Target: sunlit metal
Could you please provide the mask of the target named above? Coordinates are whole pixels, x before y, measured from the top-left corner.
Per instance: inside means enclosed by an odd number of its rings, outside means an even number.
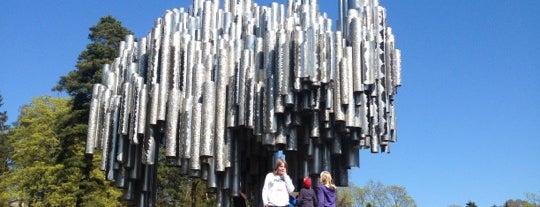
[[[336,31],[332,31],[332,20],[318,11],[319,7],[316,0],[289,0],[286,5],[276,3],[266,6],[258,5],[250,0],[193,0],[192,8],[167,10],[163,17],[156,19],[153,29],[144,37],[137,40],[130,34],[120,44],[119,56],[113,63],[104,65],[102,82],[94,85],[90,110],[86,154],[94,154],[97,149],[103,154],[100,169],[106,171],[106,179],[116,182],[116,186],[125,189],[123,198],[132,201],[138,206],[156,206],[156,196],[158,152],[162,152],[165,158],[182,168],[182,174],[207,180],[207,191],[217,193],[218,206],[229,206],[230,196],[237,196],[241,187],[258,204],[263,180],[257,180],[269,172],[274,153],[281,150],[288,161],[288,172],[299,187],[304,175],[316,179],[324,169],[334,174],[336,185],[348,186],[348,169],[360,166],[359,149],[370,149],[371,153],[389,152],[391,143],[397,140],[395,96],[401,83],[401,54],[395,45],[395,38],[386,22],[386,10],[375,0],[340,0]]]

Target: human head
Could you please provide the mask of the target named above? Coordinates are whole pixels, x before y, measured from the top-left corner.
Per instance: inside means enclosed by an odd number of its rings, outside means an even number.
[[[303,180],[304,187],[306,188],[310,188],[312,184],[311,179],[309,177],[305,177]]]
[[[287,164],[286,161],[280,158],[277,158],[275,162],[275,165],[273,173],[277,175],[281,175],[285,173],[286,173]]]
[[[324,185],[328,187],[328,186],[333,185],[332,177],[330,173],[327,171],[322,171],[320,175],[320,182]]]

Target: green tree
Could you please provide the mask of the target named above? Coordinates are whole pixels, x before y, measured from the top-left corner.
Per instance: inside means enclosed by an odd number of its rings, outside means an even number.
[[[189,203],[190,201],[189,191],[191,187],[191,183],[189,179],[181,175],[181,168],[168,164],[163,155],[159,157],[160,162],[158,162],[157,190],[159,195],[156,202],[158,206],[163,206],[167,207],[171,206],[179,206],[183,203]]]
[[[345,187],[343,188],[339,188],[338,191],[337,206],[348,207],[352,207],[353,202],[353,198],[352,194],[351,189],[350,187]]]
[[[366,187],[367,188],[366,192],[368,193],[368,197],[372,199],[370,203],[372,203],[377,207],[382,207],[389,206],[390,201],[388,196],[387,195],[387,189],[380,181],[376,182],[372,181],[369,181]]]
[[[361,206],[384,207],[416,207],[416,204],[414,200],[408,193],[404,187],[395,185],[386,186],[380,182],[375,182],[371,180],[363,187],[358,187],[354,185],[350,185],[350,190],[352,197],[353,206]]]
[[[398,207],[411,206],[410,204],[414,203],[414,200],[408,194],[405,188],[405,187],[394,185],[390,185],[392,186],[388,186],[386,191],[390,201],[392,207]]]
[[[514,200],[510,199],[505,202],[503,206],[506,207],[537,207],[537,205],[533,203],[530,203],[526,201],[519,199]]]
[[[367,189],[361,188],[355,185],[351,185],[351,191],[354,205],[355,203],[357,207],[358,206],[365,206],[372,205],[369,203],[369,199],[367,197]]]
[[[66,92],[72,97],[70,113],[64,117],[59,121],[61,130],[58,135],[61,144],[60,155],[57,159],[57,162],[64,165],[63,172],[65,179],[63,182],[77,185],[75,189],[70,195],[76,197],[77,204],[94,205],[114,205],[118,200],[119,190],[113,187],[111,183],[104,180],[103,172],[99,171],[98,166],[99,159],[91,159],[91,157],[85,157],[84,152],[92,88],[92,84],[101,82],[101,71],[103,64],[110,63],[117,57],[120,42],[124,39],[126,35],[133,33],[122,26],[121,22],[110,16],[105,16],[100,19],[98,23],[90,28],[90,33],[88,37],[92,41],[79,56],[76,65],[76,69],[61,77],[60,80],[53,90]]]
[[[540,206],[540,194],[532,193],[526,193],[525,195],[527,200],[531,205],[537,207],[535,206]]]
[[[163,207],[188,206],[192,201],[194,195],[196,206],[215,206],[216,201],[216,197],[215,193],[207,193],[206,181],[198,178],[188,178],[187,176],[183,176],[181,168],[170,163],[166,160],[164,155],[160,152],[159,163],[158,161],[157,192],[158,194],[156,204]]]
[[[476,207],[478,206],[474,203],[476,202],[470,201],[469,201],[466,203],[466,207]]]
[[[78,184],[78,191],[74,192],[77,198],[77,204],[104,206],[100,204],[113,205],[106,199],[113,200],[118,197],[107,196],[116,190],[111,183],[104,180],[103,173],[97,169],[101,154],[97,153],[90,157],[84,155],[86,137],[92,88],[93,84],[101,82],[102,70],[103,65],[111,62],[118,56],[120,43],[127,35],[133,33],[122,26],[122,24],[111,16],[102,17],[96,25],[90,28],[91,32],[88,37],[92,41],[78,57],[76,69],[63,76],[53,90],[67,92],[72,98],[72,106],[70,115],[61,120],[63,129],[59,135],[61,142],[62,152],[57,161],[65,165],[65,175],[75,175],[65,182]],[[160,164],[158,168],[158,189],[157,203],[161,206],[178,206],[191,200],[183,200],[186,192],[190,193],[190,182],[202,182],[198,180],[192,180],[181,176],[178,169],[174,167]],[[197,185],[197,199],[206,203],[216,201],[211,199],[202,199],[209,197],[204,194],[205,185]]]
[[[12,164],[9,170],[4,174],[0,183],[0,188],[4,190],[0,195],[1,199],[23,203],[29,206],[70,206],[74,205],[73,198],[66,194],[66,188],[62,187],[59,179],[59,174],[63,166],[55,162],[60,152],[60,144],[58,136],[58,126],[56,126],[57,120],[64,116],[69,112],[68,99],[45,97],[34,98],[31,104],[23,106],[19,118],[10,132],[7,137],[10,144],[13,148],[10,157]]]
[[[7,134],[10,126],[6,125],[6,124],[8,116],[6,111],[0,111],[0,181],[5,179],[4,178],[4,174],[8,171],[9,163],[9,158],[11,150],[11,147],[7,139]],[[0,198],[0,206],[7,206],[8,204],[8,200]],[[2,108],[3,104],[3,98],[1,94],[0,96],[0,109]],[[0,192],[5,190],[2,188],[0,188]]]
[[[101,82],[101,70],[104,64],[112,62],[118,55],[120,42],[125,39],[126,35],[133,33],[122,26],[121,22],[109,15],[101,18],[98,23],[90,28],[91,33],[87,37],[92,41],[79,56],[77,62],[76,69],[61,77],[59,83],[52,89],[58,91],[65,91],[74,99],[73,106],[74,110],[85,110],[82,112],[88,112],[93,84]],[[87,121],[88,113],[83,113],[81,117],[81,123],[85,124]]]
[[[0,162],[1,160],[0,167],[0,176],[5,172],[8,170],[8,161],[10,149],[9,142],[7,141],[7,137],[6,135],[9,129],[9,127],[6,123],[8,118],[7,113],[6,111],[0,111]],[[0,109],[3,105],[3,98],[1,94],[0,97]]]

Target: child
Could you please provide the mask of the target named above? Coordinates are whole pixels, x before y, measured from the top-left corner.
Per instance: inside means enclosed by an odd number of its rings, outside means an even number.
[[[321,207],[336,207],[337,193],[337,189],[332,180],[332,177],[330,173],[326,171],[322,171],[320,177],[320,182],[318,186],[317,196],[318,198],[318,206]]]
[[[265,178],[264,185],[262,191],[262,198],[264,206],[287,206],[289,203],[289,196],[294,190],[294,186],[291,179],[287,174],[287,164],[285,160],[278,158],[275,162],[275,166],[273,171],[268,173]]]
[[[317,206],[317,199],[315,191],[311,188],[311,180],[309,177],[305,177],[303,180],[304,187],[301,189],[298,195],[297,202],[298,206],[307,207],[313,207]]]

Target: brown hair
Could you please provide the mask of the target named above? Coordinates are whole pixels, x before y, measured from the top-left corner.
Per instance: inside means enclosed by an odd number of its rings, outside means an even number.
[[[273,172],[275,175],[278,174],[277,171],[280,165],[282,164],[286,167],[284,168],[287,168],[287,164],[285,160],[280,158],[277,158],[275,162],[275,166],[273,170]]]

